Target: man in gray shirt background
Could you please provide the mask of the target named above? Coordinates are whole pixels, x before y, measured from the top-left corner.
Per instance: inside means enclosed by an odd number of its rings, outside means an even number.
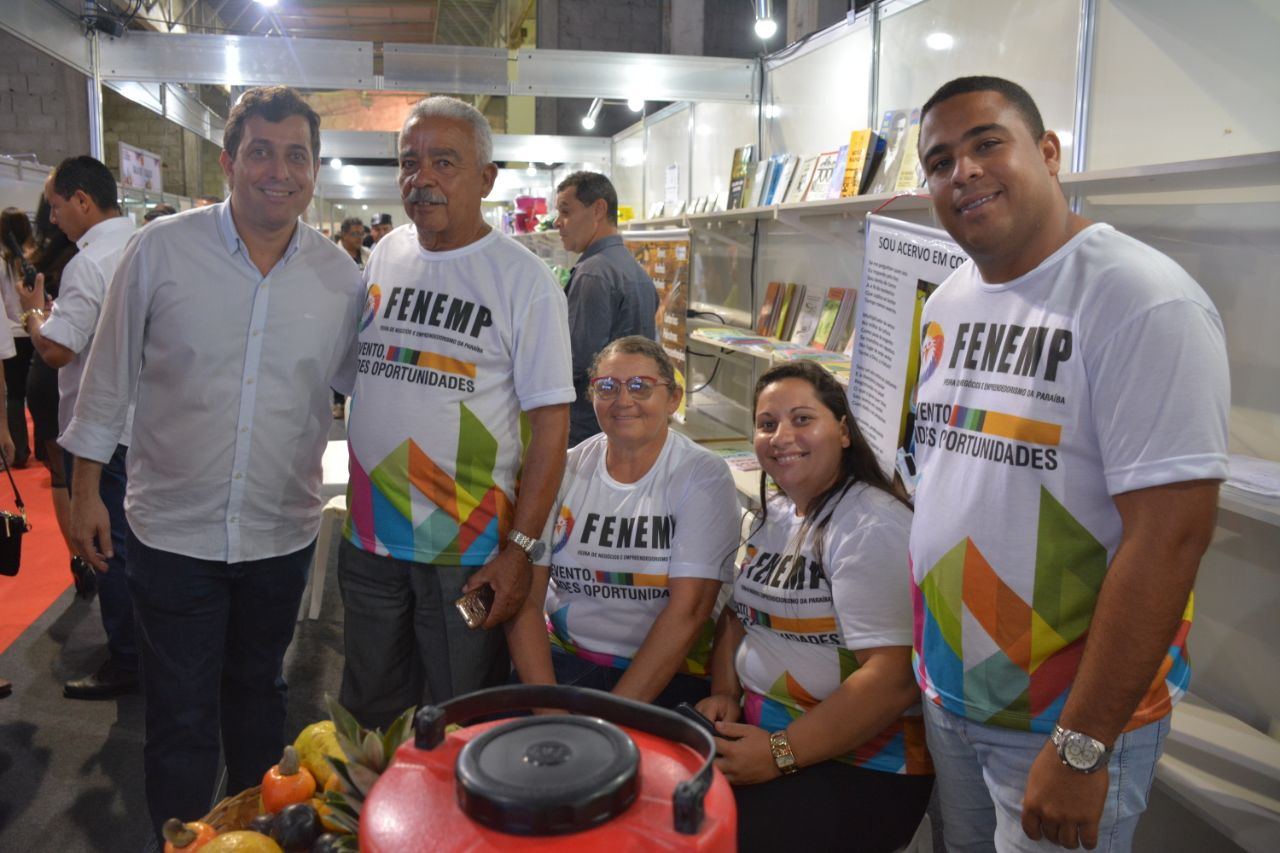
[[[600,431],[587,391],[589,367],[596,354],[611,341],[631,334],[656,339],[657,292],[651,279],[624,244],[617,226],[618,201],[614,187],[605,175],[581,170],[566,177],[557,187],[556,223],[565,250],[582,253],[566,287],[574,385],[577,397],[570,410],[570,448]]]

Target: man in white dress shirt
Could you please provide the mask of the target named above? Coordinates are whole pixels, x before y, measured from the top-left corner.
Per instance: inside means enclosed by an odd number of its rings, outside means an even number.
[[[75,156],[62,161],[47,178],[43,192],[51,210],[51,219],[80,250],[65,267],[57,300],[47,314],[42,274],[33,290],[17,289],[23,311],[20,318],[42,360],[58,371],[59,398],[58,429],[63,433],[69,424],[106,291],[136,226],[118,207],[115,177],[103,163],[89,156]],[[108,656],[94,673],[65,682],[64,696],[77,699],[104,699],[138,690],[138,657],[132,608],[125,571],[127,525],[123,511],[129,426],[126,422],[116,437],[99,482],[99,497],[109,516],[113,556],[100,567],[96,582],[102,623],[107,636]],[[66,460],[67,476],[71,474],[71,459]]]
[[[358,271],[341,249],[297,220],[311,199],[319,163],[319,117],[291,88],[275,87],[246,91],[227,119],[221,162],[232,193],[227,201],[155,221],[130,244],[109,292],[72,421],[61,441],[77,458],[73,482],[72,538],[81,556],[98,566],[111,552],[103,506],[94,500],[101,463],[109,457],[131,401],[135,406],[125,510],[130,530],[126,568],[138,623],[146,712],[144,760],[148,806],[156,832],[166,818],[196,819],[208,810],[215,786],[220,743],[226,760],[229,795],[256,784],[283,750],[286,693],[281,664],[293,630],[320,519],[321,458],[331,424],[330,385],[349,392],[348,366],[363,294]]]

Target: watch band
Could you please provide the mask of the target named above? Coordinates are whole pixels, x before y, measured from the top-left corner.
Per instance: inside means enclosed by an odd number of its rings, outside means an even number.
[[[769,739],[770,751],[776,765],[783,775],[788,775],[796,772],[800,769],[797,764],[785,730],[779,730],[771,733]]]
[[[27,323],[31,316],[37,316],[44,320],[48,315],[45,309],[41,308],[34,308],[23,311],[20,315],[20,324],[25,331]]]

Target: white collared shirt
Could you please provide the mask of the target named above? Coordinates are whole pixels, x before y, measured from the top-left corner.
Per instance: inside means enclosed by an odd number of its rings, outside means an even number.
[[[364,294],[359,273],[346,254],[317,231],[300,223],[283,257],[266,276],[260,274],[237,235],[228,201],[153,221],[129,247],[108,295],[73,418],[60,443],[76,455],[104,462],[110,458],[130,400],[136,405],[124,509],[133,532],[147,546],[192,557],[234,563],[283,555],[301,549],[317,535],[321,508],[322,456],[332,422],[330,386],[346,365],[353,364],[355,333]]]
[[[60,287],[50,315],[40,328],[42,336],[76,353],[75,357],[58,371],[59,404],[58,417],[59,433],[65,432],[71,420],[89,349],[97,327],[106,291],[130,239],[137,230],[131,219],[124,215],[103,220],[88,229],[76,243],[79,251],[67,264],[62,274]],[[129,444],[127,423],[118,435],[119,443]]]

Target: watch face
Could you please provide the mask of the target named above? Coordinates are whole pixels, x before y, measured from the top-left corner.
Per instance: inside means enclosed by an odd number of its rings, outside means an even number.
[[[1095,740],[1079,733],[1072,732],[1067,734],[1064,740],[1062,757],[1071,767],[1083,770],[1095,768],[1101,756],[1101,750]]]
[[[546,543],[541,540],[535,540],[527,551],[530,560],[535,562],[541,559],[546,554]]]

